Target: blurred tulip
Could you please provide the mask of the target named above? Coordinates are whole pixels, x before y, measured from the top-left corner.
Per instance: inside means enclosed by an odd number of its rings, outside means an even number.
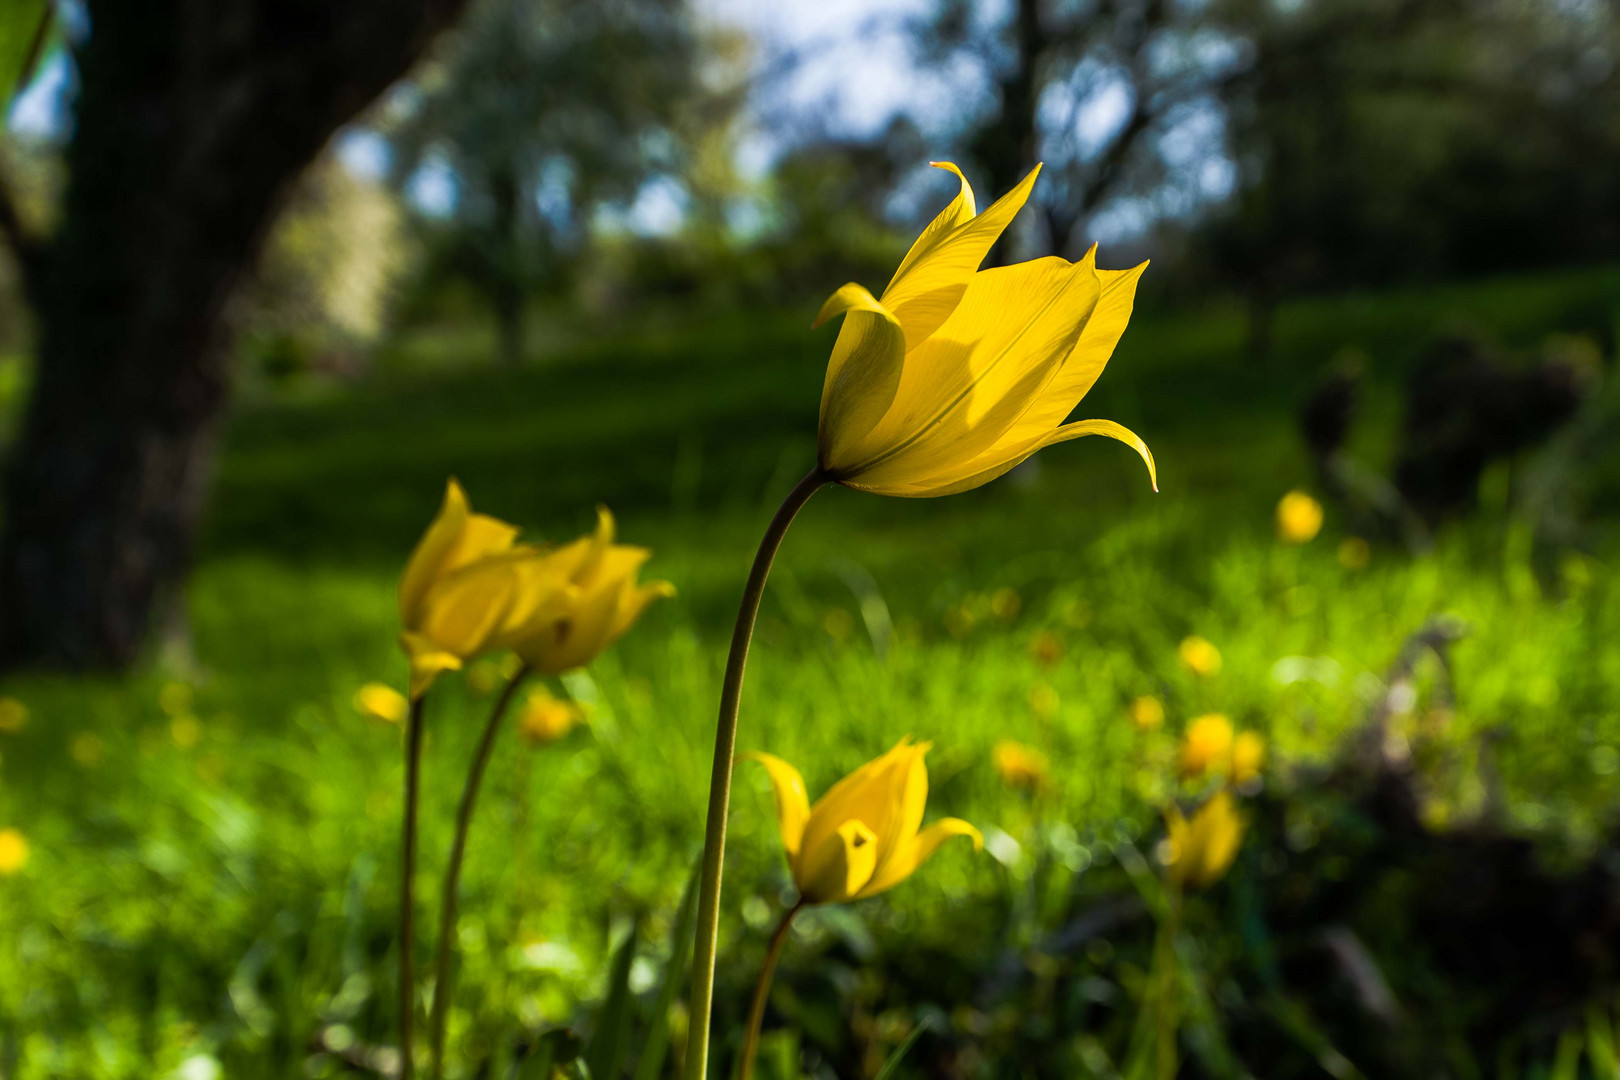
[[[352,703],[355,710],[363,715],[388,723],[402,723],[408,714],[409,704],[406,697],[391,687],[381,683],[372,682],[364,685],[355,692]]]
[[[565,737],[585,720],[584,713],[576,703],[556,698],[543,687],[532,692],[526,701],[519,719],[519,733],[526,742],[533,746],[547,745]]]
[[[1280,539],[1289,544],[1303,544],[1315,538],[1323,526],[1324,512],[1321,503],[1304,491],[1294,490],[1283,496],[1276,507],[1276,529]]]
[[[1245,823],[1228,791],[1223,789],[1210,798],[1193,815],[1189,822],[1173,804],[1166,811],[1168,846],[1167,870],[1171,881],[1179,888],[1206,888],[1220,879],[1231,866],[1239,849],[1245,829]]]
[[[782,841],[795,882],[805,904],[821,904],[863,899],[884,891],[911,876],[945,840],[955,836],[970,836],[977,850],[982,848],[982,835],[972,824],[948,817],[920,829],[929,785],[923,759],[931,744],[912,744],[908,736],[886,753],[840,780],[811,808],[801,775],[791,764],[770,754],[758,753],[744,755],[764,765],[774,786]]]
[[[853,282],[840,288],[824,304],[813,325],[846,316],[826,371],[819,425],[819,465],[826,477],[855,489],[904,497],[940,496],[979,487],[1009,470],[1046,445],[1088,435],[1107,434],[1139,452],[1157,484],[1147,444],[1123,426],[1107,420],[1064,422],[1102,372],[1129,320],[1138,279],[1146,264],[1124,271],[1096,270],[1094,247],[1078,264],[1054,257],[980,271],[979,266],[1032,191],[1039,168],[982,214],[977,214],[973,191],[954,164],[939,162],[960,179],[959,194],[914,243],[880,298]]]
[[[1142,732],[1156,729],[1162,725],[1165,717],[1163,705],[1157,697],[1145,695],[1133,700],[1129,708],[1130,719]]]
[[[1210,641],[1195,635],[1184,638],[1178,650],[1181,661],[1193,673],[1201,677],[1210,677],[1220,672],[1222,665],[1222,659],[1219,651]]]
[[[27,724],[29,713],[27,706],[19,700],[13,697],[0,697],[0,733],[9,734],[14,734],[22,730]]]
[[[459,483],[449,480],[441,509],[409,557],[397,590],[403,631],[400,639],[411,661],[410,693],[413,699],[423,695],[441,671],[459,669],[466,660],[487,649],[490,636],[499,628],[513,599],[516,581],[512,573],[469,575],[465,571],[491,556],[512,552],[519,529],[488,515],[474,514]]]
[[[1045,756],[1017,741],[1003,740],[995,744],[992,753],[994,767],[1001,781],[1011,787],[1033,791],[1037,791],[1046,787],[1049,781],[1048,765]]]
[[[600,506],[596,532],[532,560],[525,566],[526,582],[497,641],[513,649],[534,672],[555,675],[586,665],[621,637],[654,600],[675,595],[674,586],[662,580],[638,585],[638,569],[652,555],[648,549],[614,544],[615,524],[610,511]]]
[[[1245,784],[1258,778],[1265,761],[1266,751],[1265,741],[1258,733],[1248,731],[1238,734],[1233,742],[1231,750],[1231,778],[1235,784]]]
[[[1230,760],[1234,735],[1232,725],[1226,716],[1219,714],[1208,714],[1195,719],[1189,724],[1181,751],[1181,771],[1185,776],[1198,777],[1212,769],[1225,770]]]
[[[0,876],[11,876],[22,870],[28,861],[30,850],[28,842],[16,828],[9,828],[0,829]]]

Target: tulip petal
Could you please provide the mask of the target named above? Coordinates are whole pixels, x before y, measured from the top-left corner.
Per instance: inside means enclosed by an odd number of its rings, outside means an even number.
[[[883,755],[866,763],[834,784],[812,807],[803,838],[804,851],[815,851],[846,821],[858,819],[864,822],[880,837],[891,834],[890,824],[899,816],[904,777],[915,749],[908,735]]]
[[[878,859],[873,876],[877,877],[885,873],[885,868],[911,844],[921,825],[925,809],[929,785],[924,758],[932,744],[925,742],[909,746],[907,755],[898,757],[891,773],[891,790],[887,818],[880,827],[874,822],[874,828],[879,834]]]
[[[878,894],[903,881],[918,869],[946,840],[958,836],[969,836],[973,841],[975,850],[981,850],[983,845],[982,835],[976,827],[962,819],[945,818],[921,830],[897,857],[888,862],[879,873],[874,873],[855,898],[862,899]]]
[[[878,849],[876,833],[860,820],[849,820],[844,822],[814,850],[809,851],[797,868],[795,882],[803,898],[813,904],[841,902],[854,898],[872,876]]]
[[[401,635],[400,641],[408,656],[410,665],[410,697],[414,702],[425,694],[440,673],[462,668],[462,660],[454,655],[439,648],[431,641],[417,634],[407,632]]]
[[[924,479],[902,484],[870,484],[860,481],[848,482],[847,486],[894,497],[929,498],[959,493],[981,486],[1001,476],[1046,446],[1090,435],[1105,435],[1127,444],[1137,451],[1148,468],[1153,489],[1157,493],[1155,460],[1145,442],[1128,429],[1112,421],[1095,419],[1068,424],[1040,438],[1028,439],[1010,446],[999,444],[966,465]]]
[[[882,301],[904,328],[907,349],[914,349],[944,324],[957,306],[987,254],[1026,201],[1040,171],[1038,164],[1021,182],[982,213],[951,229],[898,271],[883,293]]]
[[[908,355],[894,403],[868,440],[882,451],[852,469],[849,479],[874,484],[902,484],[970,460],[991,446],[1015,424],[1060,370],[1098,299],[1099,285],[1091,267],[1052,257],[978,273],[958,308],[938,333]]]
[[[1061,425],[1093,386],[1106,366],[1126,328],[1132,313],[1137,284],[1148,263],[1144,263],[1124,271],[1094,270],[1100,285],[1099,298],[1072,351],[1041,396],[1018,421],[1013,432],[1032,436],[1039,435]],[[1094,258],[1094,247],[1084,260],[1089,264]]]
[[[826,302],[817,317],[815,327],[838,315],[846,315],[826,371],[819,421],[819,441],[822,467],[834,472],[860,454],[864,439],[890,407],[901,379],[905,353],[905,335],[894,315],[864,288],[851,282],[838,289]]]
[[[949,171],[957,176],[960,185],[958,194],[946,208],[940,212],[918,237],[900,264],[891,280],[891,285],[902,277],[918,260],[929,252],[954,229],[970,221],[975,217],[976,209],[974,194],[966,178],[954,163],[941,161],[928,163],[933,167]]]
[[[805,824],[810,815],[807,791],[801,774],[791,764],[776,756],[760,752],[751,752],[741,755],[743,759],[756,761],[765,767],[774,791],[781,838],[791,866],[797,859]]]
[[[402,623],[408,627],[413,625],[417,618],[422,598],[432,583],[446,557],[456,544],[469,515],[469,506],[465,493],[457,481],[452,478],[447,483],[445,495],[440,510],[411,553],[399,583],[398,598]]]

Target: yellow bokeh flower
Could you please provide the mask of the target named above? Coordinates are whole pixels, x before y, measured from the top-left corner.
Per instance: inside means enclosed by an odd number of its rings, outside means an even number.
[[[1200,776],[1213,769],[1223,771],[1228,767],[1234,739],[1233,727],[1227,717],[1221,714],[1208,714],[1194,719],[1189,724],[1181,751],[1180,767],[1183,774],[1192,777]]]
[[[1130,719],[1137,728],[1144,731],[1154,730],[1162,725],[1165,717],[1163,703],[1157,698],[1150,695],[1144,695],[1133,700],[1129,708]]]
[[[364,685],[355,692],[352,701],[354,709],[361,714],[388,723],[403,723],[409,710],[409,704],[405,696],[386,684],[372,682]]]
[[[609,510],[599,507],[596,532],[527,561],[523,589],[497,639],[502,646],[512,648],[535,673],[557,674],[584,666],[621,637],[653,601],[674,595],[674,587],[664,580],[638,584],[639,567],[652,555],[648,549],[614,543],[615,523]]]
[[[28,861],[30,850],[27,840],[17,829],[8,827],[0,830],[0,876],[11,876],[22,870]]]
[[[1046,787],[1049,781],[1048,763],[1044,755],[1023,744],[1013,740],[1000,740],[992,749],[992,759],[995,770],[1001,781],[1011,787],[1033,791]]]
[[[1276,528],[1279,539],[1291,544],[1304,544],[1317,536],[1323,526],[1324,512],[1321,503],[1307,493],[1294,489],[1283,496],[1276,507]]]
[[[1232,744],[1230,757],[1231,767],[1231,778],[1234,783],[1245,784],[1258,778],[1265,761],[1266,749],[1265,740],[1257,732],[1247,731],[1237,735]]]
[[[515,574],[468,574],[469,570],[497,555],[512,553],[519,529],[491,516],[473,513],[462,487],[451,479],[438,514],[412,552],[399,583],[398,600],[403,631],[400,639],[411,661],[411,698],[420,697],[442,671],[459,669],[469,658],[488,650],[491,636],[499,629],[516,594]]]
[[[556,742],[585,722],[584,713],[576,703],[556,698],[544,688],[537,688],[528,696],[518,721],[519,733],[529,745],[540,746]]]
[[[1185,637],[1177,650],[1181,660],[1188,669],[1200,677],[1210,677],[1220,672],[1222,665],[1222,659],[1218,648],[1206,639],[1196,635]]]
[[[29,713],[27,706],[19,700],[13,697],[0,697],[0,733],[9,734],[14,734],[22,730],[27,724]]]
[[[1110,420],[1064,421],[1097,380],[1128,323],[1143,265],[1122,272],[1096,269],[1094,247],[1078,264],[1054,257],[980,271],[980,264],[1030,195],[1039,167],[982,214],[977,214],[973,191],[954,164],[940,162],[960,179],[959,194],[918,237],[879,299],[857,283],[845,284],[826,301],[814,324],[845,316],[826,371],[819,423],[819,466],[827,478],[859,490],[904,497],[933,497],[971,489],[997,478],[1046,445],[1087,435],[1108,435],[1140,453],[1156,486],[1153,459],[1144,441]]]
[[[836,784],[811,807],[802,777],[792,765],[772,755],[760,753],[744,755],[764,765],[774,787],[781,837],[795,883],[805,904],[836,903],[873,896],[903,881],[919,868],[943,842],[958,835],[971,837],[977,850],[982,847],[982,836],[974,826],[960,819],[946,818],[921,829],[928,787],[924,758],[930,743],[911,743],[908,736],[882,756],[862,766]]]
[[[1170,879],[1179,888],[1205,888],[1219,880],[1232,865],[1241,844],[1246,825],[1230,793],[1223,789],[1215,794],[1187,820],[1174,805],[1165,810],[1168,838],[1166,865]]]

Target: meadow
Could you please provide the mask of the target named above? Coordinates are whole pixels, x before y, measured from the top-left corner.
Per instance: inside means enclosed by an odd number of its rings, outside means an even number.
[[[401,729],[356,711],[355,691],[372,680],[403,686],[394,591],[399,568],[453,475],[478,507],[554,541],[588,530],[598,502],[613,508],[623,540],[655,550],[647,572],[679,589],[566,689],[589,708],[590,726],[546,747],[503,734],[474,833],[457,932],[464,962],[451,1023],[455,1076],[482,1075],[527,1032],[592,1021],[615,942],[638,935],[629,981],[642,1017],[654,1006],[674,912],[698,852],[724,645],[752,548],[778,499],[814,463],[816,408],[831,332],[810,333],[810,311],[625,317],[618,328],[578,335],[521,369],[458,361],[488,352],[481,333],[460,325],[420,329],[389,345],[359,383],[302,382],[249,395],[231,421],[189,601],[190,647],[168,650],[131,677],[17,676],[1,686],[28,714],[0,737],[0,822],[27,837],[27,866],[0,881],[0,1075],[10,1078],[336,1076],[360,1066],[363,1047],[392,1039]],[[784,958],[763,1068],[767,1075],[870,1075],[920,1018],[931,1028],[905,1066],[920,1075],[1115,1076],[1108,1033],[1129,1027],[1151,938],[1138,911],[1067,951],[1050,943],[1094,900],[1124,894],[1151,857],[1186,722],[1216,711],[1268,741],[1263,800],[1302,800],[1386,690],[1384,675],[1410,636],[1441,615],[1467,628],[1450,654],[1455,702],[1427,733],[1425,822],[1441,831],[1489,816],[1510,835],[1534,838],[1549,865],[1578,865],[1606,842],[1620,764],[1620,612],[1613,573],[1620,453],[1586,463],[1582,544],[1541,565],[1517,496],[1533,461],[1489,471],[1481,510],[1421,554],[1375,543],[1366,562],[1345,555],[1339,513],[1306,545],[1279,543],[1272,512],[1284,492],[1317,484],[1297,431],[1297,405],[1322,367],[1349,347],[1363,354],[1372,393],[1352,445],[1373,468],[1387,464],[1403,378],[1437,332],[1466,327],[1526,353],[1554,332],[1612,334],[1620,268],[1599,269],[1297,301],[1279,311],[1272,356],[1251,361],[1238,305],[1141,310],[1084,411],[1129,425],[1155,450],[1159,495],[1130,451],[1104,439],[1062,444],[990,487],[940,500],[894,500],[833,488],[815,497],[790,534],[771,578],[745,693],[739,744],[794,761],[815,793],[908,733],[931,743],[929,817],[966,817],[986,833],[984,854],[956,844],[884,898],[805,917]],[[1309,810],[1285,810],[1286,830],[1255,829],[1229,882],[1208,896],[1199,965],[1225,973],[1185,1022],[1195,1075],[1247,1076],[1246,1047],[1271,1038],[1269,1077],[1318,1075],[1339,1057],[1332,1019],[1243,994],[1242,901],[1285,861],[1313,851]],[[729,1062],[752,975],[788,886],[764,771],[739,763],[721,941],[718,1061]],[[429,925],[464,766],[499,676],[488,662],[436,692],[428,718],[421,887]],[[1478,1016],[1423,956],[1385,957],[1386,975],[1409,1013],[1450,1034],[1455,1075],[1546,1075],[1557,1030],[1526,1034],[1522,1060],[1468,1063]],[[1011,789],[992,768],[992,747],[1010,738],[1045,755],[1050,780],[1034,792]],[[1196,675],[1177,654],[1189,634],[1218,647],[1220,671]],[[1129,705],[1145,695],[1164,703],[1162,726],[1133,724]],[[673,1067],[629,1052],[623,1064],[650,1080]]]

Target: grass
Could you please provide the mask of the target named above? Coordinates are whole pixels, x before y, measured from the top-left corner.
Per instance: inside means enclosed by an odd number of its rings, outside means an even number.
[[[399,782],[399,730],[356,714],[350,698],[364,681],[403,682],[393,606],[393,578],[453,473],[479,506],[554,540],[588,528],[597,501],[616,510],[624,539],[656,549],[650,571],[681,589],[568,689],[593,705],[593,728],[549,749],[502,740],[474,834],[458,936],[465,963],[451,1032],[458,1062],[478,1062],[515,1031],[568,1023],[604,991],[605,954],[629,919],[651,944],[631,983],[648,998],[665,932],[698,847],[723,644],[752,547],[775,502],[813,462],[816,401],[830,333],[812,335],[799,313],[724,314],[673,328],[623,330],[518,371],[454,362],[454,336],[399,343],[361,387],[307,387],[243,405],[233,420],[191,597],[195,666],[154,665],[121,679],[14,678],[3,689],[29,706],[28,725],[0,741],[0,823],[21,829],[32,849],[25,871],[0,881],[0,1076],[336,1076],[343,1066],[317,1040],[389,1041]],[[1610,567],[1613,499],[1598,485],[1588,553],[1566,557],[1550,591],[1533,577],[1526,526],[1505,510],[1454,530],[1422,558],[1379,548],[1364,571],[1339,565],[1336,524],[1301,549],[1275,543],[1269,514],[1283,491],[1312,482],[1291,415],[1316,370],[1346,346],[1367,353],[1375,391],[1358,445],[1375,460],[1396,415],[1398,381],[1437,329],[1468,324],[1524,350],[1553,330],[1608,331],[1620,270],[1600,270],[1308,301],[1282,309],[1270,363],[1247,361],[1236,308],[1140,313],[1086,409],[1134,427],[1156,450],[1163,494],[1153,496],[1134,454],[1104,439],[1064,445],[990,488],[940,501],[883,500],[837,489],[817,495],[790,535],[769,588],[744,703],[740,743],[799,763],[813,793],[908,732],[933,741],[929,816],[960,815],[987,828],[992,855],[953,846],[888,898],[809,918],[800,940],[965,959],[906,1008],[936,1010],[949,1030],[991,942],[1007,941],[1006,898],[1025,886],[1038,827],[1064,823],[1067,848],[1101,864],[1118,843],[1155,836],[1158,805],[1172,792],[1175,737],[1190,717],[1218,710],[1270,740],[1272,786],[1336,752],[1402,641],[1431,615],[1453,613],[1471,628],[1455,655],[1458,699],[1426,812],[1437,824],[1478,814],[1489,794],[1471,753],[1488,734],[1513,826],[1574,854],[1593,848],[1610,819],[1620,736],[1620,608]],[[764,776],[742,765],[733,819],[719,1020],[734,1027],[785,882]],[[487,669],[434,695],[427,758],[422,898],[434,896],[460,777],[490,691]],[[794,995],[790,945],[780,1008],[809,1046],[844,1046],[842,1061],[880,1061],[911,1025],[820,1017]],[[1051,759],[1054,781],[1038,810],[995,780],[988,752],[1003,737],[1030,743]],[[1199,679],[1177,662],[1176,642],[1195,632],[1220,646],[1222,673]],[[1166,729],[1144,735],[1124,718],[1129,701],[1145,693],[1166,702]],[[1306,681],[1279,681],[1285,657],[1326,658]],[[843,988],[882,1021],[901,1003]],[[1057,661],[1037,657],[1037,638],[1059,644]]]

